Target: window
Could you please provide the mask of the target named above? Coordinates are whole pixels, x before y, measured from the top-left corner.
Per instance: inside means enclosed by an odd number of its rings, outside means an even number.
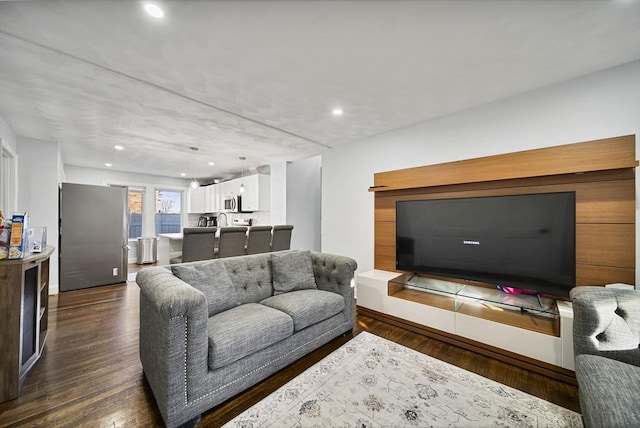
[[[16,156],[10,151],[8,147],[3,144],[0,138],[0,210],[2,210],[5,217],[10,219],[13,213],[17,209],[16,202],[16,170]]]
[[[138,189],[130,187],[128,189],[129,226],[129,239],[135,239],[142,236],[143,226],[144,193],[144,189]]]
[[[180,233],[182,230],[182,192],[173,190],[155,190],[155,231],[156,235],[164,233]]]

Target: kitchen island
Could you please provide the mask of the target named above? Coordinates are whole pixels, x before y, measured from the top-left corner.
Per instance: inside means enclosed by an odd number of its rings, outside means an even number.
[[[167,233],[158,235],[158,265],[170,265],[170,258],[181,256],[183,235],[182,233]]]

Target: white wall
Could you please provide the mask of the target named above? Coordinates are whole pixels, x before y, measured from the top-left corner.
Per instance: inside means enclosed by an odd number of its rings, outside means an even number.
[[[334,147],[323,154],[322,167],[322,251],[350,256],[357,260],[360,272],[372,269],[374,265],[374,196],[366,189],[373,184],[373,174],[378,172],[552,146],[636,133],[636,157],[640,151],[640,60],[627,64],[529,92],[513,97],[368,138]],[[636,266],[640,265],[640,227],[636,227]],[[640,269],[636,269],[636,284],[640,284]],[[640,213],[636,207],[636,222],[640,225]],[[640,188],[637,173],[636,194]]]
[[[271,213],[271,222],[274,224],[286,224],[287,212],[287,162],[281,162],[279,163],[270,165],[270,169],[271,199],[270,203]]]
[[[62,167],[59,163],[60,156],[58,144],[39,140],[18,137],[17,141],[18,153],[18,211],[30,213],[30,227],[43,226],[47,227],[47,244],[55,246],[57,250],[51,255],[50,264],[50,293],[55,294],[58,290],[58,179],[62,173]]]
[[[66,182],[96,185],[123,184],[127,183],[132,185],[143,184],[152,184],[157,187],[161,187],[165,186],[186,189],[189,185],[190,180],[184,179],[160,176],[116,171],[112,170],[89,168],[70,165],[65,165]]]
[[[5,163],[3,159],[0,165],[0,187],[2,194],[0,198],[0,208],[5,216],[10,218],[13,212],[17,210],[18,180],[18,168],[17,139],[14,132],[1,116],[0,119],[0,149],[3,153],[8,153],[11,160]]]
[[[291,242],[291,249],[307,249],[317,251],[321,250],[321,174],[322,159],[320,155],[290,163],[287,167],[287,181],[286,185],[287,195],[286,223],[294,226]]]
[[[12,152],[17,152],[17,140],[16,136],[14,132],[2,117],[0,117],[0,137],[2,140],[3,144],[7,144]]]

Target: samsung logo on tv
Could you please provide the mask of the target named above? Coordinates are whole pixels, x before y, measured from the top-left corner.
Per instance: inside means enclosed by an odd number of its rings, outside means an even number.
[[[471,240],[463,240],[463,244],[466,245],[480,245],[480,243],[479,241]]]

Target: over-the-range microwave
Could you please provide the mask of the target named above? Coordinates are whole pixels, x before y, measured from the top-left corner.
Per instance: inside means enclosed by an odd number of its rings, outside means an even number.
[[[224,198],[224,211],[229,212],[242,212],[241,205],[242,200],[241,196],[237,195],[231,195]]]

